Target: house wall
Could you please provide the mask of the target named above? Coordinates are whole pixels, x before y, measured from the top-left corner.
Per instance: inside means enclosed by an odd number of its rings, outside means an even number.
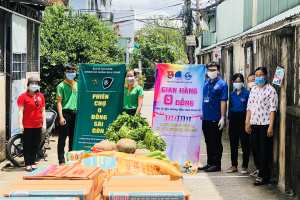
[[[298,0],[258,0],[257,3],[257,24],[259,24],[269,19],[294,7],[298,5],[300,5],[300,1]]]
[[[5,64],[4,60],[5,54],[4,55],[5,49],[5,44],[4,46],[5,36],[5,27],[4,29],[5,22],[4,11],[0,10],[0,161],[4,160],[6,157],[5,151],[6,143],[6,120],[5,122],[6,116],[5,118],[6,112],[6,103],[5,105],[6,100],[5,97],[6,97],[5,93],[6,91],[4,69]]]
[[[6,143],[6,110],[5,91],[6,86],[5,76],[0,76],[0,161],[4,160],[6,157],[5,151]]]

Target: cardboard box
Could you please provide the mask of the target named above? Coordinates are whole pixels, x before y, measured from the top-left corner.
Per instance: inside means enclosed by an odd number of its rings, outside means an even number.
[[[183,186],[179,181],[161,180],[155,180],[139,179],[135,180],[121,179],[111,179],[107,182],[104,182],[103,188],[104,187],[129,187],[127,186],[137,187],[156,186]]]
[[[12,184],[12,185],[4,194],[5,197],[78,197],[82,200],[93,200],[94,196],[93,181],[89,180],[19,180]]]
[[[163,199],[161,198],[176,200],[188,200],[190,199],[189,194],[183,186],[148,186],[146,187],[105,187],[103,191],[103,200],[118,199],[125,199],[127,200],[143,198],[148,199],[152,198]]]
[[[102,199],[102,194],[100,194],[93,200],[102,200],[103,198]]]
[[[41,200],[39,199],[44,200],[80,200],[80,198],[76,197],[19,197],[21,198],[13,197],[0,197],[0,200]]]
[[[43,166],[23,176],[23,180],[92,180],[94,185],[93,187],[94,191],[93,192],[95,196],[93,197],[95,198],[101,193],[102,189],[102,168],[100,167],[96,167],[76,166]]]
[[[131,180],[138,180],[142,179],[151,180],[171,180],[170,175],[142,175],[140,176],[113,176],[109,179],[113,180],[115,179],[120,180],[124,179]]]

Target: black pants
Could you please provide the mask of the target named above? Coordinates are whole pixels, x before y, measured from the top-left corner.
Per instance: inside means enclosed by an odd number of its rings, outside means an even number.
[[[125,112],[129,115],[134,116],[136,113],[136,109],[123,109],[123,112]]]
[[[23,137],[23,149],[25,164],[25,166],[34,165],[35,165],[36,155],[38,153],[41,137],[41,128],[24,128]]]
[[[222,130],[219,130],[218,121],[211,121],[203,120],[203,122],[202,127],[205,139],[205,141],[207,149],[207,164],[211,166],[214,165],[218,167],[222,166],[221,165],[221,162],[223,150],[222,139]]]
[[[269,127],[269,125],[251,125],[252,132],[251,133],[251,138],[253,143],[254,149],[258,159],[258,166],[259,172],[258,177],[266,178],[270,178],[271,173],[270,172],[269,165],[270,157],[272,150],[272,137],[267,137],[267,131]]]
[[[69,151],[72,151],[75,128],[76,114],[77,113],[66,112],[68,111],[63,110],[63,116],[66,121],[66,124],[64,125],[60,125],[59,128],[58,148],[58,156],[59,164],[64,163],[65,163],[65,156],[64,158],[65,151],[64,153],[65,144],[67,136],[67,133],[69,133]]]
[[[252,138],[250,136],[251,140],[250,140],[252,152],[254,162],[254,166],[255,165],[257,170],[259,170],[259,161],[256,153],[255,152],[255,148],[254,147]]]
[[[249,134],[245,132],[245,121],[241,122],[237,121],[230,121],[229,128],[230,147],[231,149],[231,158],[232,166],[238,167],[238,151],[239,141],[240,139],[243,153],[243,161],[242,166],[246,168],[248,168],[249,158],[250,151],[250,147],[249,138],[250,138]]]

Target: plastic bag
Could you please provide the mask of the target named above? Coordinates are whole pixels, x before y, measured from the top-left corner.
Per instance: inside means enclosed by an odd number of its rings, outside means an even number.
[[[67,162],[68,161],[79,160],[81,157],[82,156],[85,154],[85,151],[81,150],[83,151],[71,151],[66,153]]]
[[[115,158],[114,160],[115,165],[111,160],[112,163],[110,163],[112,168],[107,169],[109,163],[105,163],[105,159],[103,163],[106,166],[101,166],[103,157],[104,158],[105,158],[111,157],[109,156],[98,156],[99,158],[99,162],[98,162],[94,160],[89,160],[90,164],[86,162],[87,160],[83,161],[83,159],[74,166],[83,166],[83,162],[85,167],[86,166],[95,166],[96,163],[98,168],[99,167],[103,167],[104,168],[103,173],[103,175],[114,176],[131,176],[150,175],[161,175],[159,172],[159,167],[153,164],[137,161],[132,161],[120,158]]]
[[[64,165],[72,166],[79,162],[81,160],[70,160],[66,162],[65,161]]]
[[[182,175],[174,165],[165,161],[149,157],[134,155],[124,153],[120,152],[108,151],[104,151],[106,152],[102,152],[94,154],[85,154],[81,159],[92,156],[105,156],[114,157],[130,161],[137,162],[142,162],[146,164],[151,164],[159,167],[159,171],[158,172],[162,175],[170,175],[172,181],[173,180],[177,180],[183,177],[182,176]]]

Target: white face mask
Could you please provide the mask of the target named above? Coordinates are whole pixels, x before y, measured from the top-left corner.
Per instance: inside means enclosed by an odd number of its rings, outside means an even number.
[[[208,72],[207,74],[210,79],[214,79],[218,77],[218,76],[217,72]]]
[[[133,77],[126,77],[125,79],[128,84],[132,84],[135,80],[135,78]]]
[[[256,86],[258,84],[255,82],[250,82],[249,84],[248,82],[248,87],[252,89],[252,88]]]

